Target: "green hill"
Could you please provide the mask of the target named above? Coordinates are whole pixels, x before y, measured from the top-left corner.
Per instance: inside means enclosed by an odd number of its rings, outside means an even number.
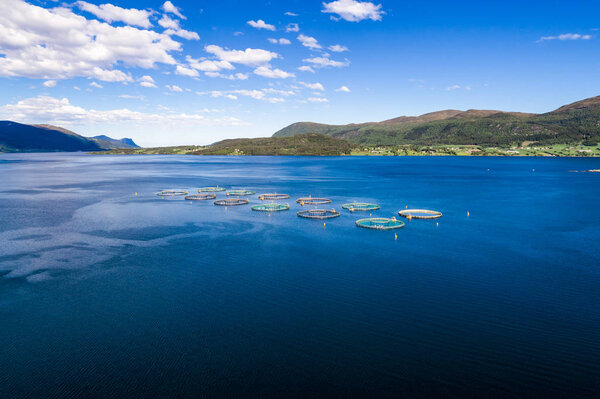
[[[329,125],[306,122],[295,123],[275,133],[272,137],[288,137],[298,134],[313,132],[347,140],[362,145],[388,146],[399,145],[474,145],[507,147],[525,142],[533,142],[544,145],[561,144],[574,144],[595,145],[600,142],[600,96],[587,99],[561,107],[554,111],[542,114],[532,114],[486,110],[470,110],[466,111],[448,110],[431,113],[415,117],[400,117],[381,122],[343,125]]]

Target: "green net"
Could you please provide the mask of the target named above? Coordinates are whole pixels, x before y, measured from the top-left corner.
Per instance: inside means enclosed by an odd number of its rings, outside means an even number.
[[[246,196],[255,194],[255,192],[248,190],[231,190],[226,193],[227,196]]]
[[[225,188],[217,186],[213,187],[203,187],[199,189],[198,188],[198,192],[221,192],[226,190]]]
[[[252,210],[256,211],[271,212],[283,211],[291,209],[289,208],[291,207],[287,204],[278,204],[272,203],[274,204],[263,204],[252,206]]]
[[[270,200],[287,199],[291,197],[287,194],[283,194],[271,193],[269,194],[263,194],[259,195],[259,199],[262,200]]]
[[[380,209],[380,206],[376,204],[364,203],[350,203],[342,205],[342,208],[348,210],[352,212],[357,211],[372,211]]]
[[[184,190],[163,190],[161,191],[156,193],[156,195],[165,197],[166,196],[183,196],[188,194],[188,191]]]
[[[193,200],[198,201],[215,199],[216,197],[216,195],[211,193],[209,194],[198,194],[185,196],[185,200]]]
[[[304,218],[315,219],[329,219],[339,217],[341,214],[333,209],[329,210],[319,209],[313,209],[297,212],[297,216]]]
[[[381,230],[385,230],[401,228],[405,226],[405,223],[397,220],[394,218],[367,218],[356,221],[356,225],[359,227]]]
[[[214,204],[220,206],[233,206],[244,205],[249,203],[249,199],[223,199],[219,200],[215,200]]]
[[[327,204],[332,202],[332,200],[327,198],[319,198],[307,197],[304,197],[297,199],[296,202],[303,206],[304,205],[318,205]]]

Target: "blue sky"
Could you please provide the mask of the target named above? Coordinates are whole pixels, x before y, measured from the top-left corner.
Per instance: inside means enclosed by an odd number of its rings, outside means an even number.
[[[336,124],[383,120],[403,115],[415,115],[443,109],[493,109],[542,113],[574,101],[600,94],[600,56],[598,44],[600,37],[600,2],[534,1],[430,2],[333,0],[315,1],[182,1],[72,1],[1,0],[0,5],[0,118],[27,123],[54,123],[88,136],[106,134],[115,137],[131,137],[143,146],[211,143],[224,138],[268,136],[292,122],[311,121]]]

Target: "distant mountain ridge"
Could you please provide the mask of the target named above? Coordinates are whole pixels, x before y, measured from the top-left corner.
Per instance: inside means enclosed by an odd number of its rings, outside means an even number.
[[[106,136],[99,136],[92,138],[84,137],[64,128],[46,124],[40,125],[31,125],[8,121],[0,121],[0,152],[54,152],[63,151],[67,152],[78,151],[99,151],[123,148],[140,148],[130,139],[124,139],[116,140]]]
[[[272,137],[286,137],[306,133],[319,133],[365,145],[403,145],[407,144],[426,145],[448,144],[475,145],[493,145],[504,146],[517,144],[528,141],[549,144],[583,143],[592,145],[598,143],[600,138],[600,95],[566,105],[548,113],[538,114],[471,109],[466,111],[454,110],[446,110],[429,113],[418,116],[403,116],[383,121],[343,125],[330,125],[311,122],[298,122],[284,128],[275,133]]]

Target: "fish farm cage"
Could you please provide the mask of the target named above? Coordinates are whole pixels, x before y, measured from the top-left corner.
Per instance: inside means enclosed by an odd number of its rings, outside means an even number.
[[[282,204],[271,203],[267,204],[261,204],[253,206],[252,207],[251,209],[255,211],[270,212],[275,212],[289,210],[290,206],[287,204]]]
[[[255,192],[248,190],[231,190],[226,193],[227,196],[246,196],[255,194]]]
[[[199,193],[206,192],[219,192],[226,191],[226,188],[216,186],[214,187],[203,187],[199,189],[198,190]]]
[[[356,226],[360,227],[379,230],[385,230],[396,229],[404,227],[405,223],[394,218],[367,218],[356,221]]]
[[[319,209],[313,209],[297,212],[297,216],[304,218],[313,219],[329,219],[339,217],[341,214],[333,209],[329,210]]]
[[[283,194],[271,193],[269,194],[262,194],[258,197],[261,201],[264,200],[273,200],[286,199],[290,198],[290,195],[286,194]]]
[[[351,211],[349,212],[360,211],[372,211],[380,209],[380,206],[376,204],[366,203],[350,203],[342,205],[342,208]]]
[[[405,209],[407,210],[402,210],[398,212],[399,215],[408,219],[436,219],[442,217],[442,213],[437,211],[421,209]]]
[[[216,200],[213,204],[220,206],[233,206],[244,205],[249,203],[249,199],[243,199],[238,198],[234,199],[224,199]]]
[[[189,195],[185,196],[185,200],[191,200],[198,201],[215,199],[216,197],[217,196],[213,193],[207,193],[205,194],[199,194]]]
[[[319,198],[307,197],[303,197],[298,199],[295,201],[301,205],[301,206],[306,205],[318,205],[327,204],[332,202],[332,200],[327,198]]]
[[[163,190],[161,191],[156,193],[156,195],[164,197],[171,196],[183,196],[188,194],[188,191],[186,190]]]

